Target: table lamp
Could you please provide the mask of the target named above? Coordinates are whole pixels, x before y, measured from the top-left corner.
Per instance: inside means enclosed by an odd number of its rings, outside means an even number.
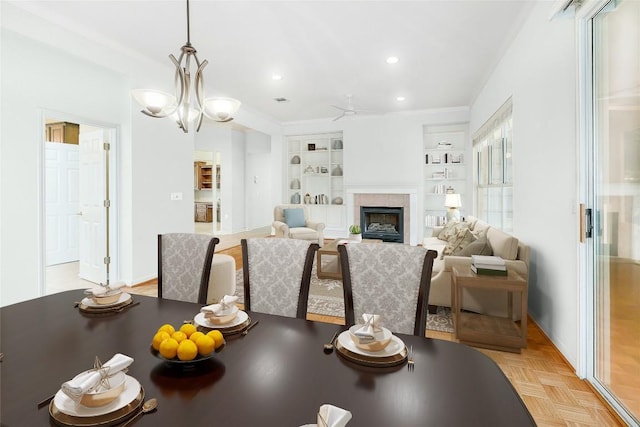
[[[461,198],[460,194],[454,193],[447,193],[445,196],[445,201],[444,206],[448,208],[446,217],[448,222],[460,222],[460,212],[458,208],[462,206],[461,203]]]

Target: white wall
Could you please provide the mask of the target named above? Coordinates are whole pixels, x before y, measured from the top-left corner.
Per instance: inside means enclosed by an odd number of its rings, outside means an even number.
[[[246,139],[246,146],[245,191],[246,223],[246,228],[250,230],[262,227],[269,226],[273,220],[272,210],[274,205],[272,202],[273,198],[273,190],[272,172],[273,166],[271,162],[271,137],[263,133],[254,131],[249,131],[245,133]]]
[[[551,4],[547,2],[538,2],[516,38],[472,106],[470,131],[472,135],[511,95],[513,100],[514,235],[531,246],[531,259],[529,283],[529,313],[568,360],[576,367],[578,353],[578,281],[577,268],[578,218],[576,212],[577,185],[576,118],[576,51],[573,19],[548,21]]]

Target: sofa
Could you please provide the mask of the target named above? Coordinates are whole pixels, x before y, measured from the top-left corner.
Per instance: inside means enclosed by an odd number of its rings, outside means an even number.
[[[434,228],[432,236],[424,238],[423,246],[438,252],[438,257],[434,262],[429,299],[429,305],[451,307],[451,273],[454,266],[468,269],[471,265],[471,255],[492,255],[499,256],[505,260],[508,270],[515,271],[528,281],[529,261],[529,247],[514,237],[472,216],[468,216],[462,222]],[[496,316],[507,316],[507,292],[464,289],[462,309],[478,313]],[[513,298],[514,320],[519,320],[520,308],[519,298]]]

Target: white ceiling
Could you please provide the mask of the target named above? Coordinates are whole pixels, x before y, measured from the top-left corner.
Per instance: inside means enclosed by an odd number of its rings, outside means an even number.
[[[403,111],[464,106],[470,105],[511,41],[532,5],[531,1],[502,0],[448,1],[231,1],[191,0],[191,43],[197,49],[199,58],[209,60],[205,73],[207,96],[222,95],[234,97],[253,110],[261,112],[282,122],[335,117],[340,113],[331,104],[346,105],[346,94],[352,94],[355,106],[380,114]],[[179,49],[186,41],[186,0],[115,0],[37,1],[20,0],[13,3],[94,40],[108,40],[156,61],[169,61],[168,54],[179,55]],[[396,65],[389,65],[385,61],[391,54],[400,58]],[[173,77],[169,74],[166,87],[157,89],[172,91]],[[282,74],[283,80],[275,81],[270,77],[275,73]],[[275,97],[288,98],[288,103],[276,103]],[[403,103],[394,99],[399,95],[407,97]]]

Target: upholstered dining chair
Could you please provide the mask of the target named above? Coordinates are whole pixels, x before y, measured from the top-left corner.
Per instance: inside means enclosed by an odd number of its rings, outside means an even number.
[[[213,254],[214,254],[215,245],[219,243],[219,238],[209,235],[186,233],[170,233],[158,235],[158,297],[202,304],[206,304],[207,294]]]
[[[338,246],[343,277],[346,325],[350,326],[365,313],[382,315],[382,324],[393,332],[425,336],[428,300],[434,259],[438,252],[421,247],[395,243],[366,244],[349,243]]]
[[[302,240],[271,238],[251,238],[241,240],[243,263],[244,287],[244,305],[247,310],[303,319],[306,318],[311,272],[315,253],[320,246],[316,243]]]
[[[309,206],[302,204],[285,204],[275,206],[274,211],[274,220],[271,226],[274,228],[276,237],[306,240],[318,243],[320,247],[324,245],[324,234],[325,224],[320,222],[312,221],[310,218]]]

